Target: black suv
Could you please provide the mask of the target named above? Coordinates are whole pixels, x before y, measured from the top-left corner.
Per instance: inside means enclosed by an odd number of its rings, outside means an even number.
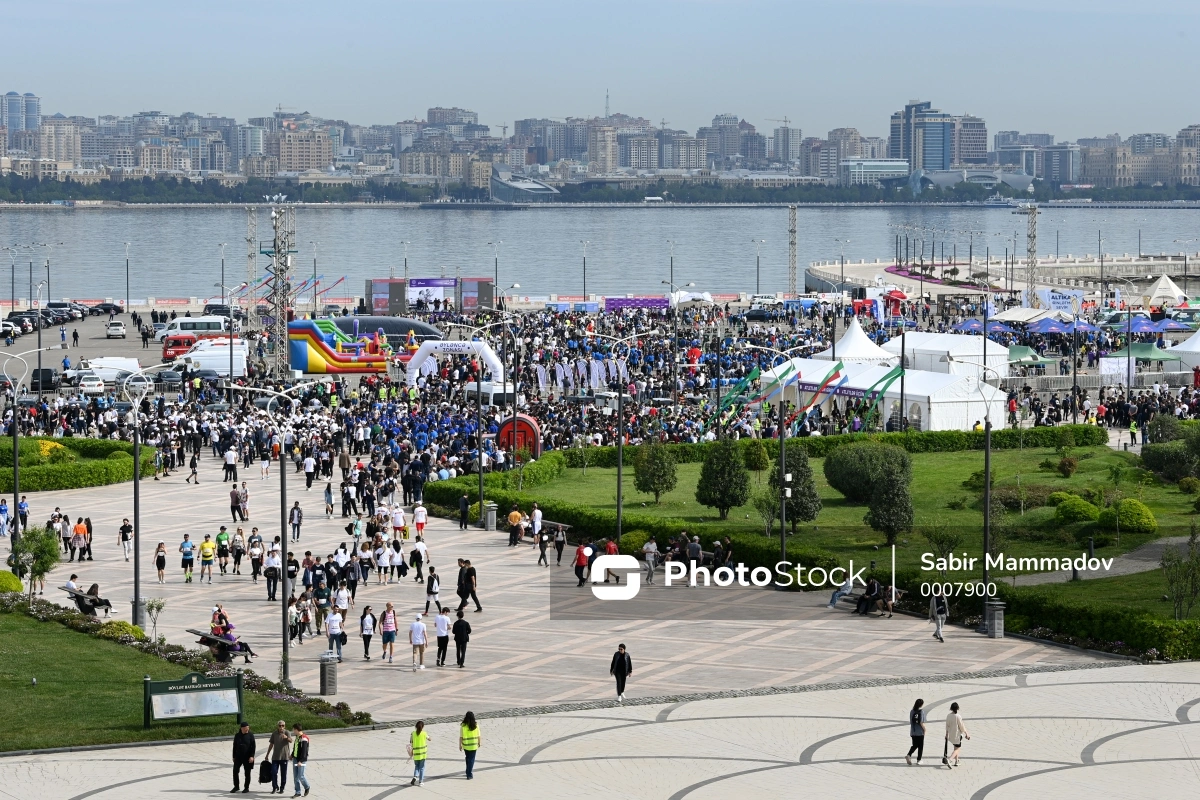
[[[45,368],[39,369],[35,368],[30,371],[30,381],[29,385],[30,391],[53,391],[58,389],[61,383],[61,376],[56,368]]]

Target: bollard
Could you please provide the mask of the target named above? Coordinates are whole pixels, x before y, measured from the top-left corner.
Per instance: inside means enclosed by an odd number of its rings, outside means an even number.
[[[1088,540],[1088,554],[1089,560],[1094,558],[1094,537],[1089,535]]]

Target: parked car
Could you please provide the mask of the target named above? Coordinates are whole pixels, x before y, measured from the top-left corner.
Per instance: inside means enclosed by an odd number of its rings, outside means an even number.
[[[25,332],[23,326],[19,322],[15,321],[6,320],[0,323],[0,329],[5,337],[10,336],[14,338],[18,338]]]
[[[164,387],[179,387],[182,383],[182,377],[180,373],[172,370],[164,370],[153,375]]]
[[[87,395],[101,395],[105,393],[105,385],[102,379],[98,376],[89,372],[79,378],[78,386],[81,393]]]
[[[91,309],[94,314],[102,314],[106,315],[110,313],[118,315],[125,313],[123,307],[117,304],[111,303],[102,303],[94,306]]]
[[[126,338],[126,327],[123,321],[113,321],[108,323],[106,330],[106,338]]]
[[[47,305],[48,308],[56,312],[65,313],[73,320],[79,320],[83,318],[83,314],[76,308],[74,304],[67,302],[49,302]]]
[[[36,392],[53,391],[58,389],[61,383],[61,377],[57,369],[53,368],[35,368],[30,371],[30,391]]]

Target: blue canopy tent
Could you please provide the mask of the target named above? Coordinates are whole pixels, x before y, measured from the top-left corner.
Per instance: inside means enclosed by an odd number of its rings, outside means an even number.
[[[1068,325],[1051,318],[1045,318],[1027,326],[1026,330],[1031,333],[1046,334],[1054,333],[1059,334],[1069,333],[1070,329]]]

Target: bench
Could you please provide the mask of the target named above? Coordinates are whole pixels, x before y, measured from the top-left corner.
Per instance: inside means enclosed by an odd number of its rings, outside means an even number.
[[[63,586],[60,589],[65,592],[75,603],[79,611],[88,616],[97,617],[96,610],[99,606],[105,608],[105,616],[109,616],[111,608],[111,603],[105,599]]]
[[[220,663],[231,663],[233,654],[240,653],[244,658],[246,663],[250,663],[251,657],[256,656],[251,647],[236,637],[233,641],[194,629],[184,629],[189,633],[199,637],[197,644],[201,644],[210,648],[216,660]]]

